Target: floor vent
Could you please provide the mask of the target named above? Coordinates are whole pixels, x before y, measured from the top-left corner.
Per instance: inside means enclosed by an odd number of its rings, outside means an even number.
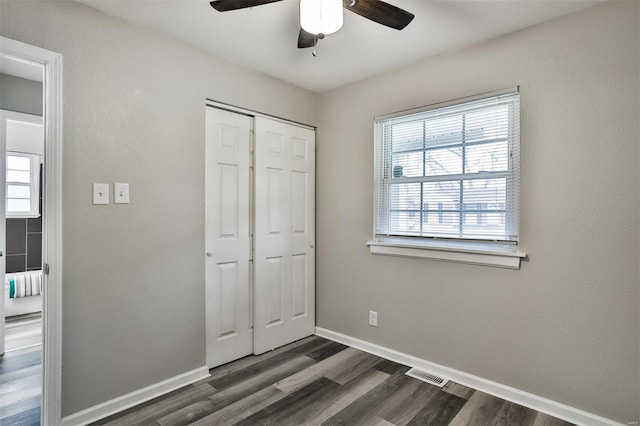
[[[423,371],[419,370],[415,368],[411,368],[406,374],[407,375],[420,380],[439,387],[443,387],[448,381],[448,379]]]

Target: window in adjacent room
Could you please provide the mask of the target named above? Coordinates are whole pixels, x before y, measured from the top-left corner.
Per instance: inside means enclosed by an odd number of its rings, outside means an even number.
[[[39,155],[13,152],[8,151],[6,155],[6,213],[7,217],[35,217],[39,216]]]
[[[40,216],[40,170],[41,160],[44,154],[44,138],[43,117],[4,110],[0,110],[0,136],[4,141],[6,151],[0,153],[5,156],[4,185],[5,208],[7,218],[34,218]]]
[[[516,90],[508,93],[479,96],[383,117],[376,120],[375,189],[375,241],[370,244],[389,243],[408,247],[412,246],[460,251],[470,248],[475,252],[479,250],[514,252],[513,246],[518,242],[519,157],[519,94]]]

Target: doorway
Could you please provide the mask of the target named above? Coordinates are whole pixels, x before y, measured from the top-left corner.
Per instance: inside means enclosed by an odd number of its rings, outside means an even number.
[[[206,107],[205,189],[205,274],[207,353],[207,366],[211,368],[251,354],[259,354],[311,335],[315,330],[315,129],[256,113],[219,104],[211,104]]]
[[[4,338],[0,345],[0,354],[36,346],[42,344],[42,194],[42,172],[44,164],[44,135],[42,111],[42,82],[0,72],[0,88],[4,95],[0,101],[0,153],[3,157],[4,166],[0,171],[0,179],[4,193],[5,208],[0,211],[0,218],[5,226],[4,238],[1,243],[4,261],[4,287],[0,293],[0,302],[3,306],[4,318]]]
[[[27,379],[36,386],[26,393],[34,406],[25,407],[15,404],[1,414],[0,422],[4,424],[34,424],[55,425],[60,424],[61,329],[62,234],[61,205],[62,116],[62,57],[57,53],[0,36],[0,73],[25,80],[40,80],[40,118],[34,123],[32,111],[11,111],[3,113],[2,139],[0,150],[0,244],[3,254],[0,258],[0,345],[4,345],[6,299],[21,299],[15,307],[31,311],[35,308],[22,306],[35,301],[34,297],[40,296],[39,308],[41,312],[41,337],[37,346],[7,352],[0,359],[6,365],[25,365],[10,359],[19,351],[32,349],[26,358],[32,363],[36,357],[41,369],[40,376]],[[14,241],[10,242],[11,259],[6,250],[6,217],[8,212],[10,219],[18,219],[18,225],[25,224],[25,242],[24,253],[19,253],[21,236],[22,229],[11,230]],[[15,145],[14,132],[23,135],[17,139],[24,139],[25,133],[41,133],[40,146],[30,138],[23,144]],[[19,95],[14,100],[16,105],[24,108],[25,100]],[[8,266],[11,271],[11,283],[7,282],[5,275]],[[3,105],[7,100],[9,92],[3,88]],[[34,313],[18,311],[18,315],[30,315]]]

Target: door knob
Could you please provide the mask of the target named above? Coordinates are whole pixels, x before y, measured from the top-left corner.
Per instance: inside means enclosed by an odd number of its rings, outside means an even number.
[[[210,252],[206,252],[206,256],[208,257],[212,257],[213,255],[214,254]]]

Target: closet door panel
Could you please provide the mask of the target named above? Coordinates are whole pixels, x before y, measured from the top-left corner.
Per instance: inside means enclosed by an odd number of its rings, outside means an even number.
[[[298,254],[292,256],[292,314],[293,314],[292,318],[295,318],[307,315],[308,301],[307,295],[308,281],[307,266],[308,254]]]
[[[252,353],[253,340],[250,277],[250,168],[251,164],[250,145],[253,118],[214,108],[207,107],[205,157],[205,286],[207,366],[211,368]]]
[[[313,334],[315,330],[315,237],[314,218],[315,133],[311,130],[258,116],[255,120],[255,202],[254,265],[255,271],[254,294],[254,353],[259,354]]]

